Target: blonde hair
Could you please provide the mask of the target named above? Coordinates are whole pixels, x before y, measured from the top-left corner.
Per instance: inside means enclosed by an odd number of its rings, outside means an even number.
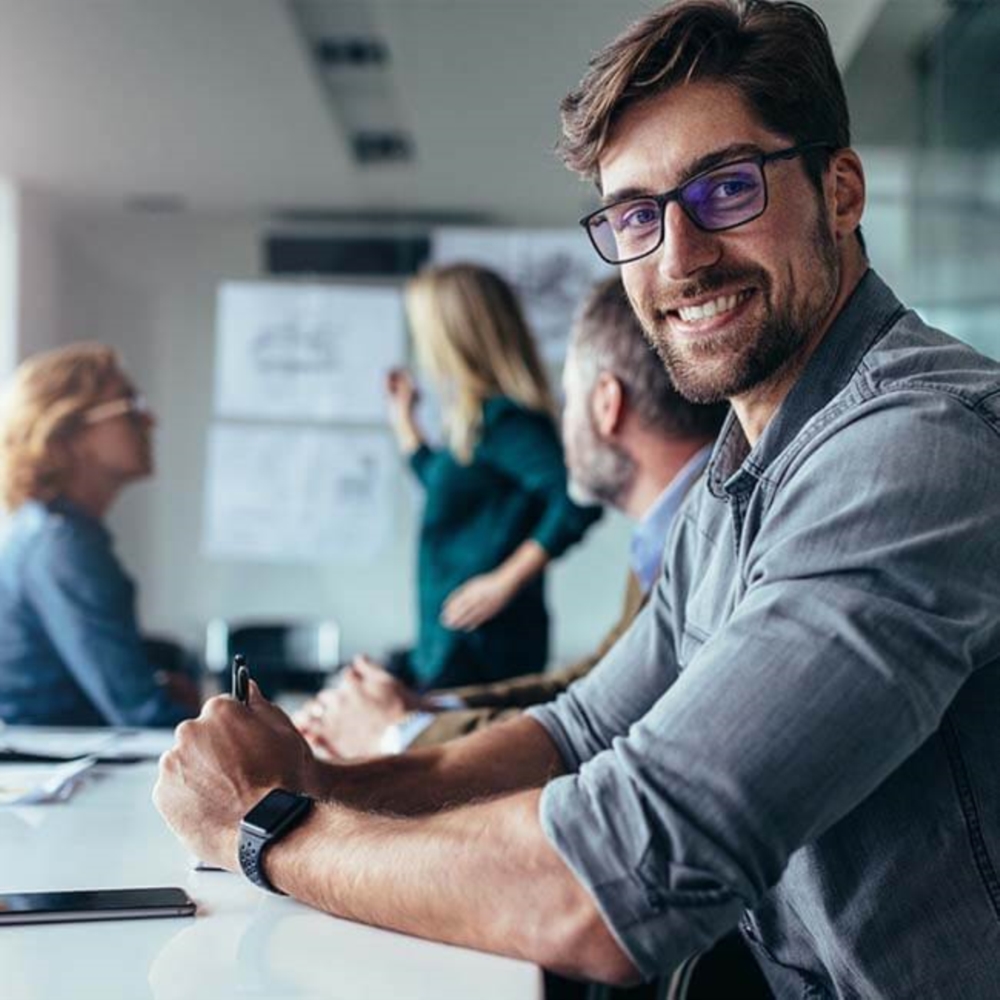
[[[491,396],[504,395],[528,409],[556,418],[555,404],[545,371],[512,288],[494,272],[472,264],[458,264],[425,269],[407,283],[405,294],[406,312],[419,361],[444,390],[444,413],[450,449],[460,462],[468,464],[481,430],[483,402]]]
[[[34,355],[20,365],[5,388],[0,405],[0,491],[5,508],[13,510],[29,499],[49,501],[59,496],[66,486],[70,472],[70,458],[67,443],[73,431],[79,428],[83,413],[100,401],[109,384],[124,377],[119,357],[111,348],[95,343],[80,343]]]

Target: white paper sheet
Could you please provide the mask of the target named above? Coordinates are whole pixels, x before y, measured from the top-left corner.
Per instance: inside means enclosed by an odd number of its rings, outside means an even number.
[[[490,267],[510,282],[519,295],[529,323],[546,361],[553,367],[560,366],[564,358],[567,338],[573,315],[594,281],[611,273],[595,254],[582,230],[562,230],[498,229],[446,227],[435,230],[432,241],[432,258],[436,263],[471,262]]]
[[[396,288],[239,282],[221,284],[217,297],[215,387],[216,411],[220,416],[290,420],[343,421],[357,423],[385,421],[384,377],[388,370],[405,362],[405,330],[401,294]]]
[[[203,547],[208,556],[287,562],[327,562],[344,559],[361,560],[377,557],[387,543],[393,519],[392,485],[398,473],[399,458],[387,433],[372,430],[277,427],[219,424],[211,430],[209,440]]]
[[[173,730],[165,728],[147,729],[143,728],[127,729],[80,727],[59,727],[6,726],[0,729],[0,752],[28,754],[66,760],[92,756],[104,761],[141,758],[155,760],[173,744]]]
[[[83,774],[91,769],[96,762],[96,758],[89,757],[58,765],[42,764],[0,764],[0,806],[31,805],[65,801],[79,785]]]

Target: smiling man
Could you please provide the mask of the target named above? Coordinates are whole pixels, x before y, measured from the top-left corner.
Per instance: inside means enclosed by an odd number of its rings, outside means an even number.
[[[241,840],[248,874],[331,912],[430,937],[529,958],[555,969],[611,981],[656,977],[738,925],[779,997],[996,997],[1000,991],[1000,795],[994,773],[1000,754],[1000,366],[920,322],[869,268],[858,228],[864,204],[863,171],[850,143],[846,102],[824,27],[809,7],[761,0],[681,0],[642,20],[595,57],[585,81],[564,103],[564,159],[598,183],[603,206],[582,221],[598,254],[621,267],[627,295],[676,384],[691,398],[733,403],[701,487],[694,491],[667,546],[662,574],[645,612],[596,669],[552,705],[450,745],[350,767],[318,765],[286,718],[255,693],[248,710],[223,698],[178,731],[178,747],[163,759],[155,800],[172,826],[201,857],[236,867],[241,816],[253,809]]]

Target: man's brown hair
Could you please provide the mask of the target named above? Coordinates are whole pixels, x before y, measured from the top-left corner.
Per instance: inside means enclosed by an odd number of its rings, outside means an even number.
[[[598,181],[598,162],[617,122],[626,110],[677,85],[697,81],[718,81],[736,89],[768,130],[788,137],[796,144],[818,141],[840,148],[850,145],[849,115],[841,78],[833,55],[827,30],[819,16],[802,2],[758,0],[678,0],[636,22],[592,59],[589,70],[577,89],[566,96],[561,105],[563,135],[558,150],[569,169]],[[807,173],[818,188],[831,151],[819,148],[804,156]]]

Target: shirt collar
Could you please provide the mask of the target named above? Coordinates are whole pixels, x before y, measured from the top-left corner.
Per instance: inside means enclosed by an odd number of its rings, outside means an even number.
[[[103,523],[86,512],[76,504],[67,498],[60,496],[43,505],[53,512],[77,521],[89,524],[99,533],[110,539],[110,534]]]
[[[733,411],[728,415],[714,450],[708,473],[708,487],[716,497],[749,490],[813,415],[823,408],[849,381],[863,357],[875,342],[883,336],[905,310],[893,293],[874,271],[869,268],[854,290],[755,446],[752,450]]]
[[[649,592],[659,572],[666,540],[677,511],[693,483],[698,479],[704,470],[712,453],[712,445],[706,445],[691,457],[658,497],[633,530],[630,547],[630,566],[645,594]]]

